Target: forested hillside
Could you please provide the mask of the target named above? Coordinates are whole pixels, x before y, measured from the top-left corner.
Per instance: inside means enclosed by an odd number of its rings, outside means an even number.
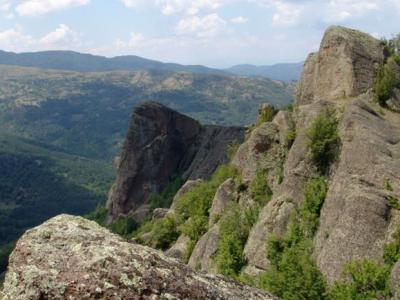
[[[59,71],[49,71],[31,68],[24,68],[0,65],[0,131],[36,140],[59,147],[68,152],[89,157],[109,160],[119,152],[121,139],[125,136],[130,114],[136,104],[145,100],[155,100],[197,119],[206,124],[235,125],[248,125],[256,119],[258,104],[268,102],[282,107],[292,102],[293,86],[267,79],[252,79],[214,75],[152,71],[97,73],[79,73]]]
[[[107,193],[114,176],[114,168],[108,163],[89,159],[61,152],[55,148],[9,135],[0,134],[0,264],[0,274],[4,267],[10,244],[26,230],[61,212],[66,212],[77,215],[86,213],[92,210],[100,203],[105,201]]]

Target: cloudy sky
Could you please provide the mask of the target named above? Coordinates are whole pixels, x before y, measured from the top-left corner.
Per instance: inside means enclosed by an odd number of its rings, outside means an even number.
[[[281,62],[296,62],[304,60],[307,54],[317,48],[323,33],[327,26],[334,24],[344,25],[365,31],[377,37],[389,36],[400,31],[400,0],[152,0],[0,0],[0,49],[10,51],[21,52],[45,50],[72,50],[110,56],[132,54],[168,62],[176,62],[186,64],[202,64],[215,67],[225,67],[239,63],[270,64]]]

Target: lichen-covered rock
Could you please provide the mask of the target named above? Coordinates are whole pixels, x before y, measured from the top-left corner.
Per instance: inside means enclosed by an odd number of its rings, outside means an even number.
[[[258,299],[277,299],[267,293],[238,283],[222,277],[199,273],[153,249],[129,243],[93,222],[82,218],[65,215],[60,215],[33,229],[27,231],[19,241],[10,258],[10,264],[6,277],[4,288],[4,300],[77,299]]]
[[[372,87],[379,67],[384,60],[383,47],[378,40],[365,33],[350,29],[338,26],[333,26],[327,29],[323,39],[318,53],[310,55],[307,59],[301,79],[299,84],[296,102],[300,105],[309,104],[317,100],[333,100],[359,96],[364,93]]]
[[[116,219],[121,216],[130,215],[136,219],[137,214],[134,212],[141,206],[147,203],[148,198],[151,193],[159,193],[167,184],[174,174],[183,174],[184,179],[208,178],[220,164],[227,161],[227,147],[236,141],[241,142],[244,138],[244,129],[239,127],[201,126],[197,121],[155,102],[145,102],[135,108],[120,160],[117,179],[110,194],[107,206],[112,220]]]

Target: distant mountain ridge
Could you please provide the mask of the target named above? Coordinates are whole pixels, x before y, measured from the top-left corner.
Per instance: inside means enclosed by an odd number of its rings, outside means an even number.
[[[49,69],[85,72],[98,72],[115,71],[119,70],[124,71],[153,70],[176,71],[182,71],[195,73],[216,74],[223,74],[228,75],[228,72],[199,65],[184,65],[172,63],[165,63],[132,55],[128,56],[120,56],[109,58],[101,56],[70,51],[46,51],[40,52],[18,53],[8,52],[0,50],[0,64],[11,65]]]
[[[102,56],[76,52],[72,51],[51,51],[20,53],[8,52],[0,50],[0,64],[39,68],[83,72],[98,72],[121,71],[156,70],[180,72],[201,73],[205,74],[224,75],[228,76],[235,75],[250,77],[266,77],[274,80],[289,81],[298,81],[304,63],[297,63],[279,64],[268,66],[242,65],[237,65],[227,69],[221,69],[211,68],[200,65],[185,65],[174,63],[165,63],[132,55],[109,58]]]
[[[301,73],[303,69],[304,62],[300,62],[298,63],[285,63],[270,65],[263,66],[259,66],[247,64],[237,65],[225,70],[226,71],[237,75],[249,77],[265,77],[277,80],[286,81],[299,81]]]

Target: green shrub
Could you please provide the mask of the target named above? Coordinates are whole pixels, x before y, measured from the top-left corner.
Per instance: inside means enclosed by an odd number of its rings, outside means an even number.
[[[243,210],[236,202],[230,206],[220,220],[219,239],[218,250],[215,258],[215,262],[219,273],[230,277],[237,278],[242,268],[246,262],[243,252],[248,236],[252,227],[257,220],[259,210],[255,207],[249,207]]]
[[[90,213],[85,216],[88,219],[96,222],[100,225],[104,227],[105,227],[107,222],[108,212],[107,208],[103,205],[101,205],[101,204],[97,206],[96,210]]]
[[[269,202],[272,196],[272,191],[269,186],[267,181],[268,175],[267,171],[260,169],[262,168],[257,168],[256,172],[256,176],[250,184],[249,188],[252,198],[258,203],[262,206]]]
[[[201,237],[201,236],[207,232],[208,226],[208,217],[204,215],[195,215],[191,217],[181,226],[180,227],[180,231],[194,241],[198,241]]]
[[[174,176],[167,186],[166,186],[160,194],[151,194],[148,201],[149,201],[150,205],[150,211],[152,211],[157,208],[169,208],[172,202],[175,195],[184,183],[184,181],[181,176]]]
[[[393,237],[393,242],[387,244],[384,248],[384,260],[387,265],[392,266],[399,260],[400,260],[400,228],[398,228]]]
[[[323,177],[319,177],[309,180],[305,186],[304,195],[304,203],[303,203],[300,211],[301,217],[301,221],[304,233],[308,237],[313,237],[319,227],[319,223],[320,211],[324,202],[328,189],[328,185],[326,179]]]
[[[197,185],[183,195],[176,204],[176,211],[180,223],[179,230],[190,237],[191,241],[186,252],[189,257],[195,244],[202,235],[206,232],[208,228],[209,210],[216,191],[221,184],[226,180],[235,176],[235,169],[229,165],[221,165],[214,173],[208,181],[205,181]]]
[[[152,233],[150,244],[154,247],[158,249],[165,250],[169,248],[177,239],[179,237],[179,233],[177,227],[177,221],[173,216],[169,216],[162,219],[155,221],[152,227]]]
[[[324,178],[318,177],[309,181],[306,185],[304,193],[305,200],[300,209],[293,212],[290,218],[287,232],[281,239],[273,235],[269,237],[267,244],[267,257],[271,263],[271,269],[261,277],[261,286],[284,299],[327,299],[327,286],[323,276],[316,265],[312,257],[312,240],[319,224],[319,215],[328,187]]]
[[[120,217],[113,223],[109,227],[112,232],[118,234],[122,236],[127,236],[131,234],[138,228],[138,223],[134,220],[132,218],[126,217]]]
[[[266,122],[271,122],[276,114],[277,112],[277,111],[273,106],[267,105],[268,106],[263,106],[259,111],[259,116],[257,121],[256,126],[258,126]]]
[[[388,202],[390,207],[394,209],[400,210],[400,203],[398,199],[392,196],[388,196]]]
[[[348,279],[348,281],[336,282],[330,292],[330,298],[333,300],[340,300],[344,299],[359,300],[389,299],[391,295],[389,280],[389,276],[390,272],[388,266],[380,266],[376,262],[364,259],[359,261],[355,261],[349,264],[345,269],[344,274]]]
[[[285,145],[287,149],[290,149],[292,146],[295,140],[297,135],[296,128],[294,127],[287,132],[285,139]]]
[[[383,65],[378,72],[377,77],[374,88],[375,96],[376,100],[381,106],[386,107],[386,101],[390,99],[393,95],[394,88],[399,84],[398,80],[395,73],[388,63]]]
[[[307,133],[308,139],[308,147],[310,148],[313,161],[321,173],[326,173],[330,165],[336,158],[339,144],[338,125],[338,120],[336,116],[336,110],[331,108],[327,108],[323,113],[316,117]]]
[[[275,236],[270,237],[267,244],[268,258],[271,263],[271,269],[261,277],[261,286],[278,296],[284,299],[326,299],[326,284],[324,279],[317,266],[312,258],[312,240],[305,237],[302,231],[298,217],[298,213],[294,213],[291,217],[288,231],[282,239]]]

